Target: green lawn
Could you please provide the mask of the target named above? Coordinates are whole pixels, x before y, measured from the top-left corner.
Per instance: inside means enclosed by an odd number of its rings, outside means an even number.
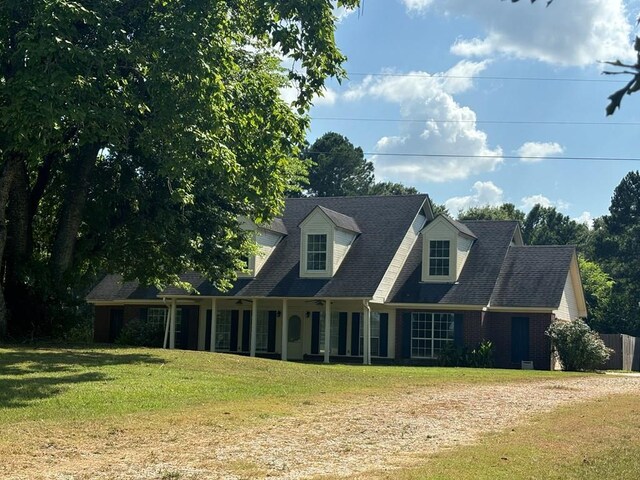
[[[462,369],[306,364],[249,358],[240,356],[199,352],[100,347],[92,348],[0,348],[0,425],[23,420],[43,420],[64,421],[166,409],[179,410],[192,405],[213,404],[219,407],[227,405],[237,408],[243,404],[256,405],[295,397],[308,398],[340,393],[350,395],[365,391],[385,390],[415,386],[430,386],[448,383],[461,383],[523,381],[558,377],[558,373],[487,369]]]
[[[4,458],[0,473],[27,472],[23,478],[30,478],[36,458],[41,472],[48,472],[47,448],[55,445],[74,446],[79,451],[109,443],[112,436],[124,444],[145,437],[146,432],[155,431],[160,443],[169,435],[173,438],[203,422],[215,421],[217,427],[233,431],[241,425],[258,425],[272,416],[298,414],[301,405],[347,403],[365,393],[394,394],[418,388],[463,387],[474,383],[535,382],[550,379],[560,380],[578,374],[512,370],[300,364],[212,353],[105,347],[72,348],[51,346],[38,348],[0,347],[0,458]],[[485,435],[478,444],[444,451],[424,458],[420,467],[391,473],[372,472],[359,478],[437,479],[620,478],[640,478],[640,402],[637,397],[617,396],[606,399],[559,409],[511,431]],[[176,473],[174,478],[197,478]],[[66,461],[73,461],[74,453],[67,453]],[[42,473],[33,478],[48,478]]]

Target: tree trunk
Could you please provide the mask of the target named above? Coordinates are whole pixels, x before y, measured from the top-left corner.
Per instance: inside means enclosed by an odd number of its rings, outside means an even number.
[[[73,262],[73,256],[79,230],[82,222],[87,195],[90,183],[90,177],[95,165],[97,155],[99,151],[99,146],[94,144],[81,147],[78,152],[75,161],[71,163],[68,174],[69,182],[61,208],[50,261],[53,281],[60,283],[64,275],[70,268]]]
[[[14,153],[8,153],[5,158],[0,176],[0,259],[4,259],[5,248],[7,239],[7,220],[6,215],[10,192],[15,178],[19,174],[20,166],[23,162],[22,157]],[[0,290],[0,338],[5,338],[7,333],[8,313],[6,306],[4,295],[4,283],[2,283]]]
[[[16,284],[20,282],[21,271],[29,257],[29,180],[26,166],[24,162],[20,162],[16,170],[8,201],[8,218],[7,237],[5,249],[5,284]]]

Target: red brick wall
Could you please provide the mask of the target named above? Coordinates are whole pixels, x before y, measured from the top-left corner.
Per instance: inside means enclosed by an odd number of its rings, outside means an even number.
[[[511,363],[511,317],[529,317],[529,337],[530,341],[529,348],[530,360],[534,361],[534,368],[540,370],[549,370],[551,366],[550,356],[551,352],[549,339],[544,333],[552,321],[553,315],[540,313],[522,313],[492,312],[487,315],[485,323],[487,327],[487,338],[494,343],[494,356],[495,366],[501,368],[521,368],[521,365]]]

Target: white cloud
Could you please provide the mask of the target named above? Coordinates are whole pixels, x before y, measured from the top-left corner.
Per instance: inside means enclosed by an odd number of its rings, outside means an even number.
[[[314,105],[319,106],[329,106],[334,105],[337,99],[337,93],[332,89],[326,86],[323,91],[322,95],[316,95],[313,101]]]
[[[516,151],[520,157],[522,162],[533,163],[542,161],[544,157],[560,154],[564,152],[564,148],[559,144],[555,142],[549,142],[545,143],[539,142],[526,142]]]
[[[397,76],[389,72],[384,76],[366,76],[361,83],[351,87],[343,97],[347,100],[354,101],[370,97],[398,104],[402,118],[425,121],[405,122],[398,133],[380,138],[375,147],[377,154],[370,159],[375,163],[376,175],[382,179],[406,183],[423,181],[440,182],[466,178],[472,175],[495,170],[502,162],[502,149],[498,147],[492,148],[489,144],[486,133],[476,128],[476,112],[456,102],[453,95],[464,92],[473,87],[473,78],[486,68],[487,62],[462,61],[443,74],[430,74],[426,72],[411,72],[407,75]]]
[[[503,190],[498,187],[490,181],[484,182],[479,181],[474,183],[471,195],[459,197],[453,197],[445,201],[445,205],[451,215],[455,216],[460,212],[469,208],[488,205],[492,206],[496,206],[504,203],[503,198]]]
[[[557,1],[547,8],[545,0],[532,4],[524,0],[515,4],[491,0],[403,0],[408,11],[424,13],[428,10],[437,11],[446,15],[466,16],[478,22],[486,32],[483,38],[459,38],[451,48],[452,53],[459,55],[487,57],[498,53],[520,58],[530,58],[554,64],[584,66],[598,61],[619,58],[632,60],[631,35],[633,28],[623,0],[580,0],[579,7],[575,1]]]
[[[594,227],[593,226],[594,219],[591,213],[587,211],[583,211],[581,215],[573,220],[577,221],[576,222],[581,224],[585,224],[590,228]]]
[[[567,210],[570,205],[566,202],[562,200],[552,201],[547,197],[541,194],[524,197],[521,200],[521,209],[528,212],[530,210],[537,204],[539,204],[544,207],[554,207],[558,210]]]
[[[358,10],[356,9],[349,9],[343,6],[337,7],[335,3],[336,2],[333,2],[334,6],[333,13],[337,20],[337,22],[341,22],[346,18]]]

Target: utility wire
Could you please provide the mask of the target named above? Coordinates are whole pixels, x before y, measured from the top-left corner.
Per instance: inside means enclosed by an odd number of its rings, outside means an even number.
[[[546,125],[587,126],[611,125],[618,126],[640,126],[640,122],[597,122],[575,121],[554,121],[500,120],[451,120],[429,119],[404,119],[382,118],[352,117],[311,117],[311,120],[338,121],[384,122],[413,123],[424,123],[428,122],[439,123],[464,123],[491,124],[536,125]]]
[[[510,155],[490,155],[468,154],[447,154],[407,153],[377,152],[363,152],[364,155],[371,156],[386,156],[424,158],[446,158],[485,159],[496,159],[498,158],[510,160],[561,160],[584,161],[611,161],[636,162],[640,162],[640,158],[624,157],[598,157],[576,156],[532,156]],[[304,152],[308,154],[316,154],[333,155],[330,152],[315,151],[312,150]]]
[[[348,76],[394,77],[411,77],[441,79],[462,79],[495,80],[520,81],[562,82],[602,83],[626,83],[623,79],[618,80],[611,78],[593,79],[562,77],[520,77],[498,76],[471,76],[440,74],[416,73],[377,73],[355,72],[348,72]]]

